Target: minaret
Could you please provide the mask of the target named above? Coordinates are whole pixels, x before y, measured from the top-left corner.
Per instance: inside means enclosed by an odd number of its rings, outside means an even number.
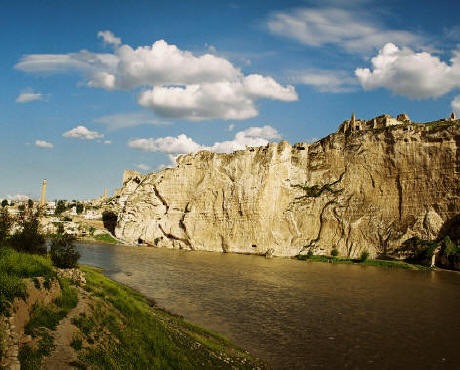
[[[107,199],[107,188],[104,188],[104,192],[103,197],[104,200]]]
[[[44,206],[46,203],[46,187],[47,181],[45,178],[42,183],[41,193],[40,202],[40,206]]]

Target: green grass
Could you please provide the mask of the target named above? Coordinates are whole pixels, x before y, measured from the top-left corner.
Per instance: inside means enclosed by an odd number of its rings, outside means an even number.
[[[253,360],[248,354],[233,346],[223,337],[192,325],[159,309],[151,307],[146,299],[136,291],[110,280],[93,268],[82,267],[86,274],[87,284],[85,289],[99,298],[91,314],[78,316],[74,322],[87,342],[79,352],[79,362],[84,366],[99,368],[163,369],[252,368],[256,366],[265,367],[261,363]]]
[[[419,265],[407,263],[407,262],[396,260],[365,259],[364,261],[360,259],[352,259],[320,255],[314,255],[310,256],[304,255],[297,255],[296,258],[300,260],[315,262],[324,262],[342,264],[357,264],[365,266],[375,266],[382,267],[401,268],[405,269],[426,270],[427,267]]]
[[[118,240],[113,237],[112,235],[108,234],[101,234],[97,235],[94,235],[93,238],[97,241],[109,244],[118,244]]]
[[[0,249],[0,313],[5,314],[8,312],[10,302],[16,297],[26,298],[26,292],[25,285],[22,279],[43,276],[46,278],[54,277],[54,273],[50,259],[46,257],[18,252],[12,249],[2,246]]]
[[[22,369],[40,369],[43,357],[50,355],[54,347],[52,335],[50,333],[55,330],[59,323],[78,302],[78,291],[75,287],[71,286],[70,280],[66,279],[59,279],[61,290],[61,295],[56,298],[52,304],[44,305],[38,304],[34,305],[30,314],[30,318],[24,329],[25,334],[29,334],[38,339],[38,348],[33,348],[28,345],[21,346],[19,357]]]
[[[53,339],[52,335],[49,332],[42,330],[40,334],[40,339],[37,348],[32,348],[30,345],[26,344],[21,347],[19,351],[18,358],[21,365],[21,369],[26,370],[37,370],[41,368],[42,361],[43,357],[50,355],[54,348]]]
[[[54,303],[63,311],[67,313],[78,304],[78,290],[75,286],[74,287],[69,279],[61,278],[59,281],[61,289],[61,295],[55,299]]]

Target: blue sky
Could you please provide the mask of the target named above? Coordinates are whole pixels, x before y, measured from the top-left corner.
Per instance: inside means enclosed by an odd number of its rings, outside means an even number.
[[[38,199],[42,178],[48,179],[48,199],[89,199],[101,195],[105,187],[111,192],[121,185],[122,170],[130,168],[146,173],[170,165],[178,154],[207,149],[223,152],[285,139],[292,143],[315,140],[331,133],[353,112],[360,118],[368,119],[384,113],[395,115],[405,112],[415,121],[428,121],[448,116],[452,110],[460,113],[460,3],[452,1],[261,1],[50,1],[19,1],[0,1],[0,41],[3,49],[0,61],[0,128],[3,139],[0,149],[0,198],[30,197]]]

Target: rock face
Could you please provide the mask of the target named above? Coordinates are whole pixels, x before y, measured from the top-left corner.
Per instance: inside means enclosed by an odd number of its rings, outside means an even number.
[[[329,254],[334,247],[344,256],[356,257],[366,249],[372,257],[389,253],[403,241],[413,236],[428,239],[436,238],[443,224],[460,213],[460,125],[458,121],[443,121],[436,124],[403,124],[374,130],[338,132],[312,144],[300,143],[291,146],[288,142],[270,143],[266,147],[250,148],[230,154],[218,154],[205,151],[179,157],[177,167],[146,175],[135,173],[126,174],[120,196],[122,210],[118,218],[115,236],[132,243],[145,243],[153,246],[186,249],[290,256],[311,251],[315,254]]]

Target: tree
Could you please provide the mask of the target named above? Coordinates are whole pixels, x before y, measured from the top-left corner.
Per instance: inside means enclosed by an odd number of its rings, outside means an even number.
[[[28,208],[33,208],[34,204],[33,200],[32,199],[28,199]]]
[[[60,215],[62,213],[66,210],[66,202],[63,200],[58,200],[56,206],[55,211],[55,215]]]
[[[75,237],[64,232],[63,224],[60,224],[58,228],[58,232],[51,240],[50,256],[52,261],[53,265],[59,268],[72,268],[77,266],[78,259],[80,258],[80,254],[76,251],[73,244]]]
[[[39,212],[29,208],[25,210],[19,215],[17,220],[18,226],[18,231],[13,234],[11,238],[11,243],[14,248],[20,251],[31,253],[45,254],[47,250],[45,243],[45,239],[40,229],[39,218]]]
[[[1,206],[4,207],[8,206],[8,200],[7,199],[3,199],[1,203]]]
[[[77,214],[81,214],[82,213],[84,209],[84,205],[81,203],[77,203],[76,206],[76,210]]]
[[[8,238],[11,228],[13,224],[13,219],[9,214],[7,208],[3,207],[0,211],[0,245],[3,245],[7,238]]]

